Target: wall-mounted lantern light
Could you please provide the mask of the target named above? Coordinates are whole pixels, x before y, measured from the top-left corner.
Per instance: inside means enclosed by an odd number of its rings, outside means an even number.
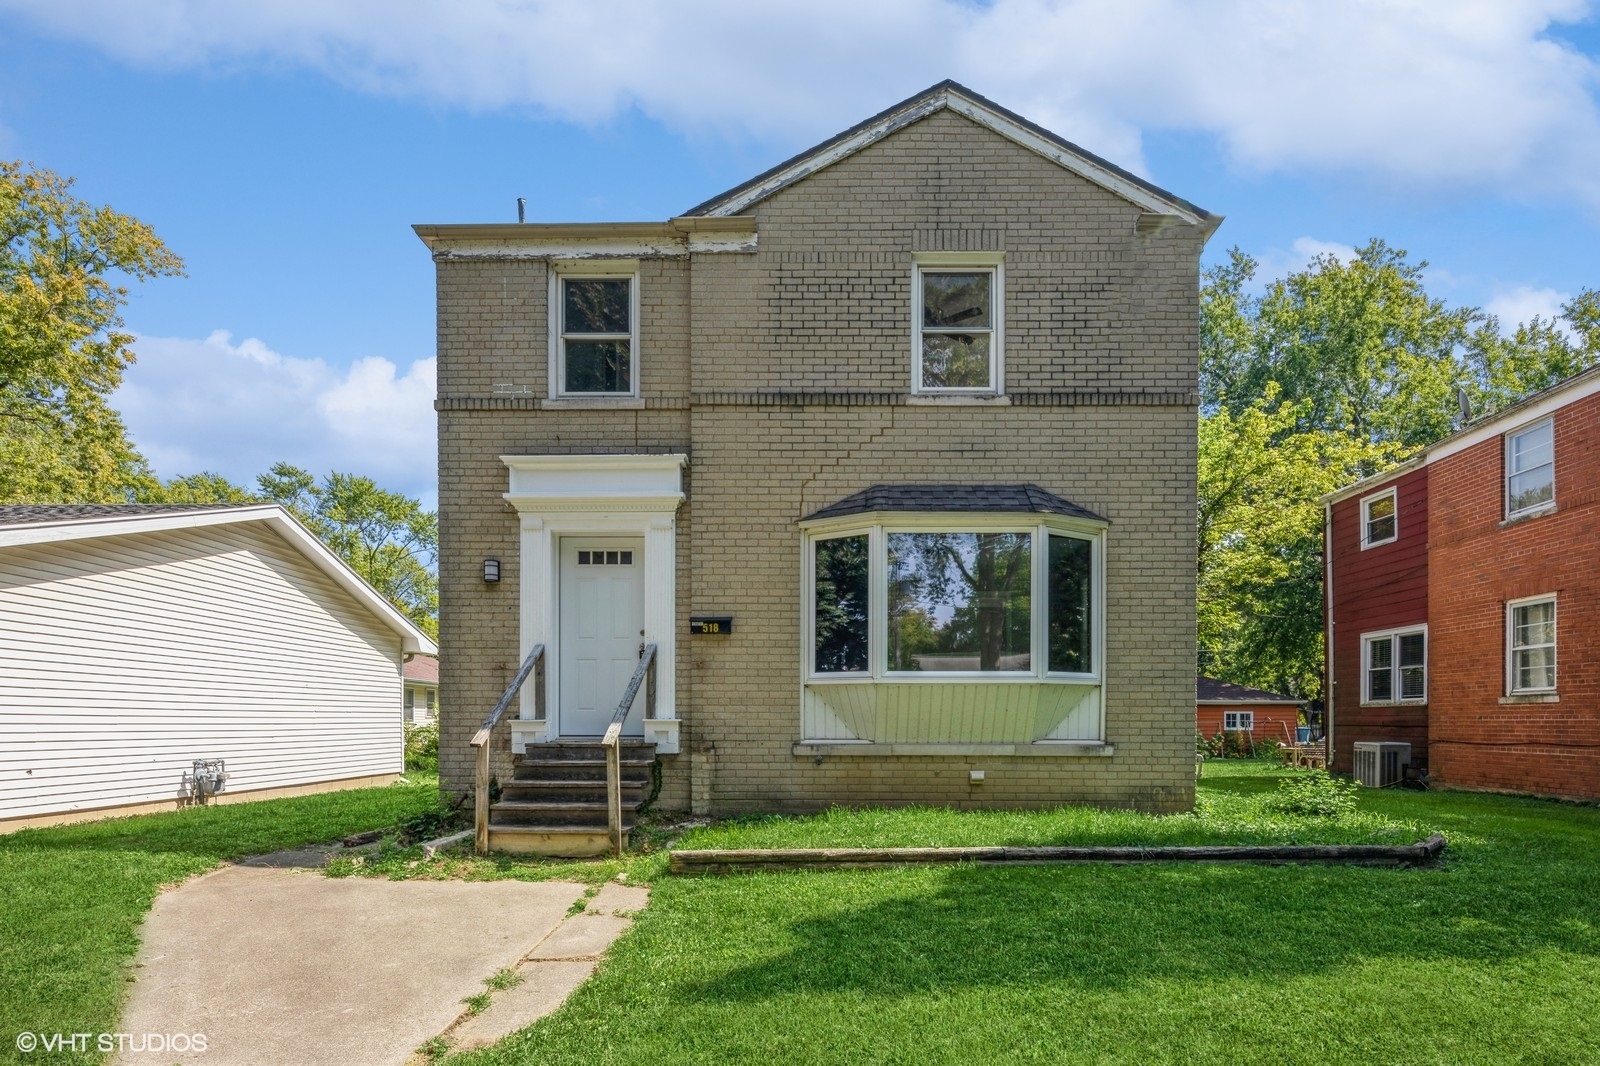
[[[498,583],[500,580],[500,560],[496,558],[485,558],[483,565],[483,579],[485,583]]]

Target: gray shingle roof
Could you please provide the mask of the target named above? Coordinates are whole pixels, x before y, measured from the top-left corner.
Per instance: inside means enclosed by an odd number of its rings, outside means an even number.
[[[994,485],[990,484],[880,484],[874,485],[823,508],[806,517],[806,521],[879,511],[922,512],[1023,512],[1057,514],[1106,522],[1102,516],[1031,484]]]
[[[1231,683],[1199,675],[1197,679],[1197,702],[1225,701],[1230,702],[1289,703],[1299,703],[1306,702],[1291,696]]]
[[[39,524],[149,514],[175,513],[190,511],[213,510],[252,505],[210,504],[38,504],[34,505],[0,505],[0,526]]]

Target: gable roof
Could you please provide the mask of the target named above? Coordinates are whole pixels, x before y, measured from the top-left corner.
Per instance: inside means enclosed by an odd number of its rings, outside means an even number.
[[[401,637],[404,652],[437,654],[437,648],[433,641],[287,511],[276,503],[235,505],[50,504],[0,506],[0,549],[13,546],[67,542],[74,540],[254,522],[267,523],[312,563]]]
[[[955,82],[948,78],[684,213],[689,217],[738,215],[785,188],[888,137],[892,133],[943,110],[952,110],[1135,204],[1150,213],[1175,216],[1184,221],[1214,230],[1222,219],[1104,159]]]
[[[814,512],[802,520],[808,522],[851,515],[878,512],[977,512],[994,513],[1019,512],[1056,514],[1102,522],[1107,520],[1093,512],[1032,484],[995,485],[933,484],[878,484],[867,488]]]
[[[1246,703],[1275,703],[1302,704],[1306,702],[1290,696],[1228,682],[1204,676],[1198,676],[1196,686],[1197,703],[1241,704]]]

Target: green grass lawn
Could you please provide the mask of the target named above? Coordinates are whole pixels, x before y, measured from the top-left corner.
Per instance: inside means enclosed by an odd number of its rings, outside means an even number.
[[[494,1047],[450,1061],[467,1064],[698,1062],[1473,1063],[1600,1063],[1600,808],[1484,795],[1363,791],[1359,816],[1343,829],[1270,824],[1262,798],[1284,774],[1253,763],[1212,764],[1206,769],[1202,817],[1165,819],[1069,810],[1032,815],[868,811],[729,823],[688,834],[684,847],[1087,842],[1124,843],[1137,825],[1163,843],[1211,842],[1230,823],[1244,840],[1409,836],[1440,828],[1452,842],[1441,867],[1417,870],[1314,866],[1161,865],[915,868],[654,880],[652,902],[595,975],[560,1011]],[[478,876],[546,876],[559,865],[457,861]],[[632,877],[659,870],[659,859],[632,859]]]
[[[98,1061],[99,1056],[36,1053],[19,1057],[14,1044],[17,1032],[114,1032],[129,976],[128,964],[137,949],[140,923],[161,886],[175,883],[227,860],[317,842],[393,824],[438,804],[437,780],[422,777],[409,784],[207,808],[26,831],[0,837],[0,1060],[55,1064]]]
[[[1157,818],[1070,808],[1046,812],[835,811],[813,818],[747,818],[689,831],[678,843],[690,847],[873,845],[1410,841],[1441,829],[1451,842],[1441,867],[1419,870],[1313,866],[1165,865],[911,868],[683,879],[664,876],[666,827],[648,833],[642,854],[590,863],[451,856],[420,864],[416,850],[391,849],[372,862],[338,862],[334,875],[604,880],[620,872],[653,883],[652,902],[596,973],[560,1011],[493,1048],[451,1060],[466,1066],[583,1062],[1600,1063],[1600,808],[1484,795],[1362,791],[1356,815],[1331,822],[1277,814],[1268,798],[1287,773],[1254,762],[1209,764],[1197,814]],[[0,836],[0,1062],[12,1058],[15,1031],[113,1031],[141,919],[159,887],[234,858],[389,825],[433,807],[437,793],[427,783],[161,815]],[[74,1062],[37,1053],[19,1061]]]

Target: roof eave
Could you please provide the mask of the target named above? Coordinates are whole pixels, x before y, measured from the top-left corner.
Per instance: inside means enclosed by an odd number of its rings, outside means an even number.
[[[765,172],[690,209],[685,215],[702,217],[738,214],[777,192],[940,110],[950,109],[985,126],[1149,211],[1171,215],[1201,228],[1208,238],[1223,219],[1042,127],[954,81],[947,79],[788,159]]]

